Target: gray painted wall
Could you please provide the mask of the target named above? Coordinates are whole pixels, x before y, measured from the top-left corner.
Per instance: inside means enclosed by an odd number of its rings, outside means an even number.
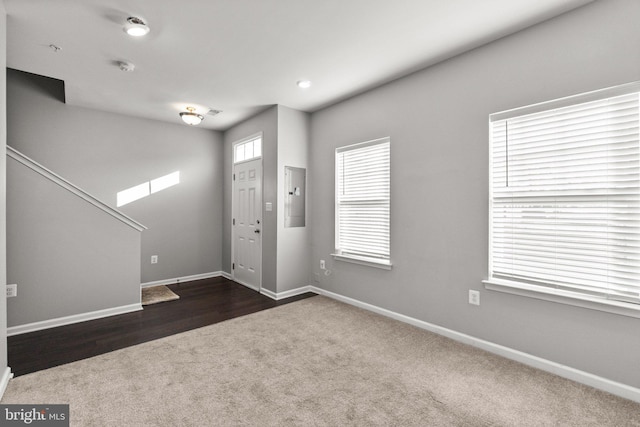
[[[597,2],[313,114],[311,124],[311,158],[312,266],[315,274],[320,257],[328,260],[332,276],[320,275],[320,286],[327,290],[636,387],[640,387],[640,341],[638,337],[639,319],[485,290],[480,282],[488,275],[488,114],[495,112],[640,79],[640,3],[636,0],[608,0]],[[333,260],[334,200],[334,148],[385,136],[391,136],[392,176],[392,271],[385,271]],[[468,289],[481,290],[481,307],[467,304]]]
[[[224,239],[222,254],[222,263],[224,271],[231,273],[232,254],[231,249],[232,191],[233,154],[232,147],[234,143],[259,132],[263,133],[263,182],[262,275],[262,287],[273,292],[281,292],[307,285],[309,274],[308,260],[309,256],[308,228],[284,228],[284,196],[284,166],[290,166],[308,168],[309,114],[281,106],[273,106],[267,110],[227,130],[224,135],[225,153]],[[264,204],[270,202],[274,205],[271,212],[265,211]]]
[[[6,187],[6,157],[3,152],[0,156],[0,295],[6,295]],[[6,328],[7,313],[6,298],[0,298],[0,374],[6,371],[8,366],[7,351]],[[6,143],[6,75],[0,72],[0,148],[5,151]],[[6,69],[6,12],[4,8],[4,4],[0,2],[0,70]]]
[[[8,112],[8,144],[108,204],[115,207],[117,192],[179,170],[181,174],[181,184],[119,208],[123,212],[150,228],[143,233],[141,259],[142,271],[141,283],[217,271],[221,271],[223,184],[223,157],[222,135],[218,132],[179,124],[179,118],[176,113],[176,124],[166,123],[66,105],[61,101],[62,91],[59,81],[8,69],[8,101],[11,107]],[[159,255],[159,264],[150,265],[150,255]]]
[[[224,133],[224,209],[223,232],[222,263],[223,271],[231,274],[232,255],[231,250],[232,192],[233,159],[232,146],[236,142],[259,132],[263,133],[262,151],[263,155],[263,200],[262,213],[263,217],[262,238],[262,287],[273,292],[277,292],[277,216],[278,212],[277,197],[277,174],[278,108],[275,106],[231,128]],[[263,205],[268,202],[273,203],[273,211],[266,212]]]
[[[18,296],[7,300],[8,327],[140,303],[140,245],[141,233],[13,159],[9,158],[7,162],[7,247],[8,281],[18,284]]]
[[[309,130],[310,114],[282,106],[278,106],[278,186],[278,214],[277,225],[278,229],[277,256],[277,293],[301,287],[308,284],[309,276],[309,262],[310,254],[308,213],[305,227],[284,228],[285,199],[285,183],[284,170],[285,166],[303,168],[308,169]]]

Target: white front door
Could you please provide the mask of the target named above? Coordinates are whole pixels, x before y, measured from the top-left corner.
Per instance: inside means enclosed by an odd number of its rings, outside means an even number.
[[[262,200],[262,166],[261,159],[258,159],[234,165],[233,198],[233,231],[233,280],[260,291],[261,281],[261,246],[262,218],[261,214]]]

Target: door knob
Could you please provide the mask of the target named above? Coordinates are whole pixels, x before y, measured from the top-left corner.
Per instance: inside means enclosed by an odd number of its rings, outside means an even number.
[[[254,232],[254,233],[259,234],[260,232],[260,230],[259,229],[255,229]]]

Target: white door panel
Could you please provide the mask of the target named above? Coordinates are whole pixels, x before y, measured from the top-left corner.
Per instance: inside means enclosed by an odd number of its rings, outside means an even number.
[[[235,165],[233,187],[234,196],[233,203],[233,216],[234,220],[233,231],[233,261],[234,265],[233,274],[234,280],[260,290],[261,280],[261,212],[262,200],[261,191],[262,187],[261,182],[262,174],[261,159],[255,160]]]

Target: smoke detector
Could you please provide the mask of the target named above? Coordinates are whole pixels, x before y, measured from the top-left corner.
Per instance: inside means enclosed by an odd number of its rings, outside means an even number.
[[[135,67],[136,66],[132,63],[124,61],[120,61],[119,63],[118,61],[119,68],[123,71],[127,72],[131,72],[134,71]]]

